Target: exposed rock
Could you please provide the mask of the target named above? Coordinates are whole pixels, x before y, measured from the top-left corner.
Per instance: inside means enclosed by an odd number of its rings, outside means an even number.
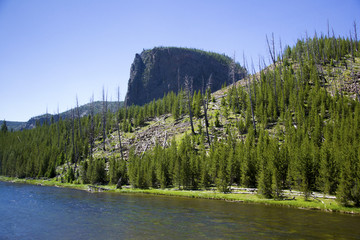
[[[186,75],[193,77],[193,90],[202,90],[204,78],[205,84],[211,73],[212,77],[211,88],[213,92],[221,88],[223,84],[232,82],[229,77],[230,67],[232,60],[228,57],[224,55],[202,51],[194,49],[178,48],[173,47],[169,48],[162,47],[144,51],[140,54],[136,54],[130,70],[130,78],[128,84],[128,90],[125,99],[125,104],[129,106],[133,104],[138,105],[142,105],[156,99],[162,98],[164,94],[172,91],[176,93],[182,88],[184,88],[183,82]],[[236,64],[235,77],[236,81],[244,77],[245,70]]]

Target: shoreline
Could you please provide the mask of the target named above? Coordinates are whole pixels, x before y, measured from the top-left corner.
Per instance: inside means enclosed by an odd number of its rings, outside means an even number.
[[[332,199],[321,199],[323,200],[312,199],[305,201],[303,197],[298,196],[295,200],[278,200],[262,198],[262,197],[256,194],[223,193],[209,190],[186,190],[164,189],[138,189],[128,188],[116,189],[114,185],[108,185],[94,186],[87,184],[78,184],[62,183],[55,180],[27,179],[23,179],[0,176],[0,181],[6,182],[27,184],[45,186],[75,189],[94,193],[101,192],[132,194],[143,194],[158,195],[178,197],[196,198],[218,200],[230,202],[245,203],[269,205],[287,207],[295,208],[305,210],[314,210],[346,214],[360,215],[360,208],[352,207],[347,207],[339,205],[339,203]],[[90,191],[91,188],[100,188],[99,191]]]

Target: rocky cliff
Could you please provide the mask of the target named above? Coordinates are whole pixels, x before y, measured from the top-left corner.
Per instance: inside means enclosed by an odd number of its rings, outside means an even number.
[[[172,91],[176,93],[182,88],[184,88],[184,77],[187,75],[193,77],[193,89],[196,90],[202,89],[203,83],[203,79],[207,80],[212,73],[212,81],[211,88],[213,92],[220,89],[223,84],[232,82],[229,77],[230,67],[232,60],[227,56],[215,53],[192,49],[169,47],[161,47],[149,50],[145,50],[140,54],[136,54],[130,70],[130,76],[127,93],[125,99],[125,104],[129,106],[133,104],[138,105],[142,105],[156,99],[162,98],[165,93]],[[236,80],[241,79],[245,73],[244,69],[236,64]]]

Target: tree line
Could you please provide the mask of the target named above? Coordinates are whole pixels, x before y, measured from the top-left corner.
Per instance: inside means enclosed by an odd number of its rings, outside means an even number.
[[[355,98],[338,86],[351,83],[358,85],[354,70],[359,57],[359,42],[356,37],[343,38],[328,34],[319,36],[315,33],[313,38],[300,39],[294,47],[287,46],[276,51],[274,37],[266,39],[273,64],[267,67],[259,61],[259,74],[248,75],[240,84],[232,84],[221,99],[218,107],[207,86],[212,83],[209,75],[203,91],[193,92],[191,86],[191,76],[184,76],[187,83],[179,93],[170,93],[143,106],[130,106],[120,109],[115,113],[106,110],[106,99],[103,92],[103,113],[80,118],[74,110],[73,118],[56,121],[50,120],[34,129],[10,133],[3,126],[0,135],[0,174],[17,177],[56,177],[58,166],[63,166],[62,181],[89,183],[129,184],[138,188],[160,188],[175,187],[181,189],[204,189],[215,187],[223,192],[229,192],[233,185],[258,188],[259,193],[270,198],[282,198],[283,189],[296,189],[302,191],[307,199],[313,190],[327,194],[335,194],[341,203],[360,206],[360,114],[359,91],[354,92]],[[180,139],[173,138],[167,148],[158,143],[155,147],[139,155],[132,147],[126,159],[122,155],[120,146],[118,153],[106,158],[94,158],[94,151],[106,150],[106,140],[110,133],[117,132],[121,143],[121,135],[133,132],[149,119],[170,113],[174,119],[190,115],[192,130]],[[334,83],[328,82],[325,68],[343,68],[350,73],[345,79],[339,79]],[[244,59],[244,67],[248,68]]]

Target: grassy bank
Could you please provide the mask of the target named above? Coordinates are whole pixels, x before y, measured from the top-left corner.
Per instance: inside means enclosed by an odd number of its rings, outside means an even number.
[[[360,208],[342,206],[336,201],[332,199],[320,199],[322,200],[311,199],[306,201],[303,197],[298,196],[295,200],[283,200],[265,199],[258,195],[254,194],[224,193],[213,191],[200,190],[198,191],[181,190],[169,189],[134,189],[130,188],[116,189],[114,185],[99,186],[108,190],[108,192],[132,194],[140,193],[143,194],[162,195],[171,196],[208,199],[221,200],[236,202],[283,206],[309,210],[319,210],[331,212],[337,212],[351,214],[360,214]],[[47,186],[52,186],[77,189],[82,190],[89,190],[89,184],[78,184],[62,183],[55,180],[25,179],[12,178],[0,176],[0,181],[38,185]]]

